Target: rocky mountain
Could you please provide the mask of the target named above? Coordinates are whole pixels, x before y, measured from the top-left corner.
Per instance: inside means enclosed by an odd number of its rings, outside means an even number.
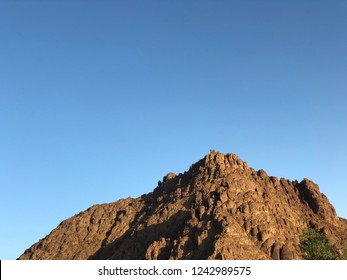
[[[347,239],[347,220],[337,217],[334,208],[316,184],[306,178],[300,182],[270,176],[263,170],[254,170],[232,153],[225,155],[212,150],[207,156],[191,166],[187,172],[180,174],[168,173],[152,192],[135,199],[127,198],[108,204],[96,205],[64,221],[47,236],[25,251],[18,259],[30,259],[276,259],[300,259],[299,238],[303,228],[311,227],[325,233],[332,244]]]

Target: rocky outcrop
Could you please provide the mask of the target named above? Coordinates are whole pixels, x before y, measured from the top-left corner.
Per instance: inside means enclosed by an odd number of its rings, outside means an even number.
[[[212,151],[208,155],[190,167],[189,171],[181,174],[168,173],[153,191],[136,199],[129,198],[108,204],[96,205],[63,222],[47,236],[24,252],[18,259],[276,259],[300,259],[299,237],[303,228],[310,227],[324,232],[332,244],[347,239],[347,223],[345,219],[337,217],[334,208],[320,191],[318,186],[306,178],[300,182],[270,176],[263,170],[255,171],[233,154],[223,154]]]

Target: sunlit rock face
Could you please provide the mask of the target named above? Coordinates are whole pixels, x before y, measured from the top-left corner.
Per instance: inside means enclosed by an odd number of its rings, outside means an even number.
[[[303,228],[310,227],[324,232],[332,244],[347,239],[347,221],[336,216],[334,208],[316,184],[306,178],[300,182],[270,176],[263,170],[254,170],[234,154],[222,154],[212,150],[208,155],[190,167],[188,171],[182,174],[168,173],[152,192],[135,199],[127,198],[108,204],[96,205],[64,221],[47,236],[25,251],[18,259],[26,259],[300,259],[299,238]]]

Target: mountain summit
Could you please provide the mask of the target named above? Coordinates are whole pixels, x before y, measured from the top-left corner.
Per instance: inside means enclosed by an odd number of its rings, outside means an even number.
[[[190,167],[188,171],[182,174],[168,173],[152,192],[135,199],[127,198],[108,204],[95,205],[84,211],[64,221],[47,236],[26,250],[18,259],[26,259],[276,259],[301,259],[299,247],[299,238],[304,228],[313,228],[324,233],[332,244],[347,239],[347,220],[337,217],[335,210],[324,194],[320,193],[318,186],[307,178],[300,182],[270,176],[263,170],[256,171],[234,154],[223,154],[212,150],[208,155]]]

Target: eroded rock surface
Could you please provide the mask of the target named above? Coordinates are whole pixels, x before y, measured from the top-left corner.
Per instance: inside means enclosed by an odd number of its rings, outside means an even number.
[[[307,178],[300,182],[287,180],[283,178],[269,177],[264,170],[255,171],[233,154],[223,154],[212,151],[206,157],[191,166],[189,170],[183,174],[168,173],[153,191],[136,199],[128,198],[110,204],[96,205],[64,221],[46,237],[25,251],[18,259],[300,259],[299,237],[303,228],[310,227],[320,230],[326,234],[331,244],[347,239],[347,221],[336,216],[334,208],[320,191],[318,186]]]

